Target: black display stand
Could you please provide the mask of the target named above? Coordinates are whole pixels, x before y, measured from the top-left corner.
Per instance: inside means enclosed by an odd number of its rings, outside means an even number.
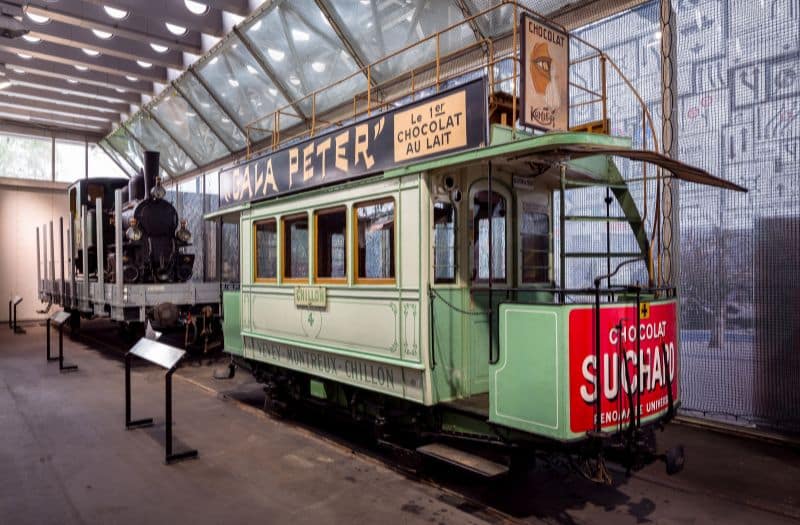
[[[15,334],[24,334],[27,332],[22,328],[17,325],[17,305],[22,302],[23,298],[19,296],[14,296],[9,302],[9,326]]]
[[[70,319],[71,313],[64,311],[59,311],[50,316],[46,322],[46,350],[48,362],[58,360],[59,364],[59,370],[62,372],[74,371],[78,369],[77,365],[71,364],[65,365],[63,353],[63,326],[66,321]],[[58,357],[51,356],[51,325],[55,325],[58,330]]]
[[[172,423],[172,376],[179,362],[185,356],[185,351],[142,337],[125,356],[125,423],[128,430],[138,428],[153,426],[153,418],[148,418],[135,420],[131,420],[131,386],[130,373],[132,357],[135,356],[166,369],[165,380],[166,393],[165,398],[165,416],[166,446],[165,463],[169,464],[187,459],[197,458],[198,454],[197,450],[190,450],[173,454]]]

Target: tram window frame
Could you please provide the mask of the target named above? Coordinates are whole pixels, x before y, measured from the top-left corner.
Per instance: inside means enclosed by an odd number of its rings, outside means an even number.
[[[253,244],[253,281],[257,283],[276,283],[279,270],[279,246],[280,242],[276,218],[268,218],[254,221],[252,226]],[[275,266],[274,277],[259,277],[259,254],[258,227],[261,225],[269,225],[270,223],[273,227],[275,236],[274,255]]]
[[[432,220],[431,237],[432,259],[432,266],[433,280],[434,284],[455,284],[458,276],[458,206],[453,202],[442,200],[434,200],[432,207]],[[450,207],[450,213],[449,215],[452,220],[443,224],[452,224],[452,245],[445,246],[452,262],[452,265],[437,265],[438,248],[436,230],[437,223],[436,214],[437,205]],[[449,268],[452,272],[452,277],[439,277],[437,274],[437,268]]]
[[[397,240],[396,236],[397,214],[397,207],[394,197],[385,197],[354,203],[352,212],[353,248],[353,280],[355,284],[395,284],[397,277],[397,264],[396,260],[397,254]],[[392,224],[390,232],[391,241],[389,245],[391,251],[389,260],[391,277],[368,277],[360,275],[362,266],[361,262],[362,256],[362,250],[360,244],[360,238],[361,222],[358,216],[359,209],[385,203],[392,203]],[[366,245],[364,248],[364,258],[366,261]],[[366,262],[362,265],[366,268]]]
[[[280,258],[282,265],[282,282],[287,283],[308,283],[309,279],[311,262],[310,233],[311,222],[307,213],[302,213],[285,216],[281,218]],[[307,233],[306,238],[306,267],[304,276],[290,276],[291,267],[290,269],[291,261],[286,257],[291,255],[291,245],[290,228],[293,223],[305,221]]]
[[[551,217],[547,205],[536,202],[532,196],[524,195],[518,195],[517,202],[517,229],[516,227],[518,257],[517,262],[519,286],[533,286],[550,283],[552,266],[551,255]],[[544,254],[545,266],[535,266],[531,269],[535,275],[533,280],[526,280],[526,267],[525,246],[523,231],[524,219],[525,215],[536,215],[544,219],[545,228],[543,232],[527,234],[531,237],[539,237],[544,239],[544,250],[536,250],[535,253]]]
[[[313,235],[314,239],[313,243],[314,247],[314,281],[318,283],[337,284],[346,284],[348,275],[348,265],[349,261],[347,241],[348,239],[347,206],[337,206],[335,207],[318,210],[314,212],[314,231]],[[343,243],[343,255],[344,275],[335,277],[331,276],[320,276],[320,269],[323,265],[321,260],[322,254],[331,255],[326,250],[321,250],[320,243],[323,239],[321,235],[320,222],[320,217],[335,214],[341,214],[344,221]]]
[[[475,286],[489,286],[490,278],[479,278],[479,238],[480,232],[479,223],[481,219],[475,210],[475,200],[481,192],[489,193],[488,185],[484,183],[474,185],[470,192],[469,198],[470,214],[472,215],[470,241],[470,285]],[[504,215],[496,218],[502,219],[504,228],[504,244],[502,252],[503,256],[503,275],[499,276],[492,272],[491,285],[508,285],[512,273],[513,263],[510,251],[510,245],[512,234],[510,230],[510,218],[512,201],[511,195],[497,183],[491,191],[504,201]]]

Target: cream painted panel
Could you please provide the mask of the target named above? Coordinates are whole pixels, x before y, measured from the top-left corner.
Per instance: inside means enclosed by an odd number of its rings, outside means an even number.
[[[409,190],[405,190],[400,193],[400,229],[399,242],[402,288],[419,288],[420,284],[420,215],[419,188],[414,188]]]
[[[293,295],[252,294],[253,331],[261,334],[284,337],[376,355],[401,358],[402,337],[400,321],[402,307],[399,301],[390,299],[344,298],[329,297],[327,309],[295,308]]]
[[[252,278],[252,221],[243,218],[240,225],[240,253],[241,269],[240,278],[241,284],[252,284]]]

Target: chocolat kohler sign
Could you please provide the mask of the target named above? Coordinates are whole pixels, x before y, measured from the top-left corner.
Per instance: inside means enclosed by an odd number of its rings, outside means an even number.
[[[569,73],[569,39],[567,33],[527,14],[522,14],[520,26],[522,75],[522,111],[521,120],[524,125],[547,131],[554,130],[567,130],[569,125],[569,95],[568,91]]]
[[[224,207],[242,203],[255,201],[381,172],[403,164],[482,146],[486,144],[487,104],[485,79],[481,78],[422,100],[343,127],[251,160],[220,172],[220,206]]]

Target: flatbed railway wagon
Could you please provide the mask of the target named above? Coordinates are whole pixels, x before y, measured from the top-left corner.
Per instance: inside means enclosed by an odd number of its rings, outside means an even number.
[[[192,235],[171,204],[165,200],[165,192],[158,178],[159,153],[147,151],[144,156],[144,171],[132,179],[114,178],[95,178],[79,180],[67,188],[69,207],[68,215],[37,229],[38,297],[49,306],[59,306],[73,314],[70,319],[73,329],[79,328],[81,318],[107,318],[127,328],[143,327],[148,322],[161,329],[179,329],[186,333],[184,344],[199,344],[206,350],[219,315],[220,281],[195,281],[195,257],[192,253]],[[216,340],[222,337],[217,326]]]
[[[220,173],[221,210],[208,216],[239,222],[241,285],[223,292],[225,351],[267,385],[268,402],[277,409],[303,401],[371,423],[379,440],[411,443],[420,452],[490,476],[506,472],[506,459],[531,450],[564,450],[596,455],[609,444],[631,449],[641,442],[644,429],[668,421],[680,405],[678,318],[678,291],[662,268],[663,251],[657,247],[671,221],[645,220],[617,164],[651,165],[652,184],[664,191],[666,181],[676,179],[742,191],[740,187],[653,151],[634,149],[630,138],[583,132],[526,133],[489,121],[487,78],[479,78],[256,157]],[[572,216],[567,208],[577,195],[599,191],[607,216]],[[566,230],[584,227],[583,240],[608,249],[579,251],[569,245]],[[607,242],[608,224],[630,249],[614,252]],[[573,272],[575,261],[600,260],[590,276]],[[656,183],[653,166],[664,170]]]

